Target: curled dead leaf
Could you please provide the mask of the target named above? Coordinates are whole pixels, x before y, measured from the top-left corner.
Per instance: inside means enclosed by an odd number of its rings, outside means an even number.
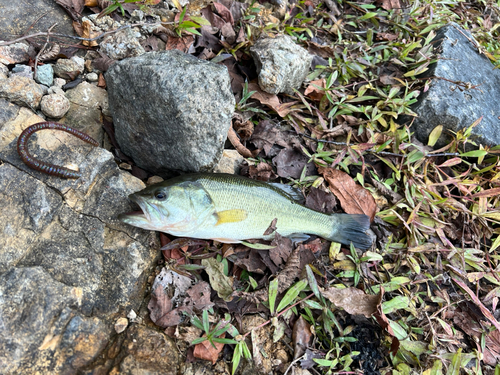
[[[222,350],[225,344],[214,342],[215,347],[208,341],[204,341],[196,345],[195,344],[193,355],[197,358],[211,361],[214,366],[218,358],[219,354]],[[225,333],[219,337],[225,337]],[[207,335],[202,335],[205,336]]]
[[[82,23],[82,37],[90,39],[95,37],[99,35],[100,34],[93,31],[92,30],[92,23],[88,20],[84,20]],[[81,43],[85,46],[93,47],[98,45],[97,41],[84,41]]]
[[[368,190],[359,185],[346,173],[342,171],[329,168],[321,167],[318,169],[328,183],[330,189],[340,201],[342,207],[346,213],[353,214],[364,214],[370,217],[372,222],[377,210],[377,206],[375,200]]]
[[[310,324],[301,316],[297,320],[294,325],[293,329],[292,336],[294,351],[294,360],[302,356],[305,352],[313,335],[311,331]]]
[[[380,303],[381,297],[378,295],[369,295],[357,288],[349,287],[351,288],[340,289],[336,288],[324,289],[320,288],[322,295],[330,300],[335,306],[340,307],[350,314],[357,315],[363,315],[368,318],[377,311],[377,307]]]
[[[291,112],[290,107],[298,102],[281,103],[277,95],[268,93],[263,91],[257,83],[251,83],[247,86],[249,91],[255,91],[255,93],[250,97],[257,100],[262,104],[266,105],[277,113],[280,117],[284,117]]]

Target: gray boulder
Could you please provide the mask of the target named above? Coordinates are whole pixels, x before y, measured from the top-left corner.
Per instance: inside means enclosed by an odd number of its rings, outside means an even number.
[[[163,177],[167,176],[173,171],[193,172],[210,171],[215,167],[221,156],[234,109],[235,101],[230,86],[230,81],[227,68],[174,50],[175,51],[152,52],[133,58],[123,60],[112,65],[106,74],[110,108],[114,121],[116,138],[123,152],[132,158],[138,166]]]
[[[498,104],[500,96],[500,70],[496,69],[486,56],[478,52],[477,48],[472,44],[473,38],[466,30],[453,23],[440,29],[433,42],[439,53],[439,60],[426,72],[426,76],[439,78],[434,78],[428,91],[422,94],[412,110],[418,114],[411,129],[420,141],[427,143],[430,132],[438,125],[443,125],[445,129],[437,144],[438,148],[450,142],[447,130],[456,132],[471,125],[483,115],[482,121],[472,131],[471,139],[485,145],[495,145],[500,144],[500,108]]]
[[[298,89],[301,85],[308,73],[313,57],[308,51],[300,46],[288,35],[281,35],[273,38],[267,37],[258,41],[250,50],[253,58],[257,67],[259,85],[262,90],[272,94],[284,93],[293,94],[293,89]]]

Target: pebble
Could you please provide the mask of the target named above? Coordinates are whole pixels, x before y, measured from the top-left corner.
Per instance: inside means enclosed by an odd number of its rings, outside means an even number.
[[[55,86],[51,86],[48,91],[48,94],[56,94],[65,95],[65,94],[61,87]]]
[[[93,73],[88,73],[86,77],[89,82],[94,82],[98,81],[98,77],[99,78],[97,73],[91,72]]]
[[[66,79],[73,80],[84,71],[84,59],[78,56],[74,56],[69,59],[58,59],[54,67],[54,72],[56,76]]]
[[[35,81],[41,84],[49,87],[53,85],[54,79],[54,71],[51,64],[45,64],[37,67],[36,75],[35,77]]]
[[[149,185],[151,185],[162,182],[165,180],[162,177],[158,176],[153,176],[149,178],[148,179],[146,184]]]
[[[129,322],[127,318],[122,317],[118,319],[117,320],[114,326],[116,333],[119,333],[117,334],[124,332],[127,327]]]
[[[61,88],[68,82],[64,79],[60,78],[54,78],[53,82],[53,86]]]
[[[10,76],[21,76],[33,79],[33,72],[31,67],[26,65],[20,64],[16,64],[12,70]]]
[[[103,51],[106,55],[112,59],[119,60],[144,54],[145,52],[139,41],[135,32],[129,28],[128,28],[107,36],[100,44],[101,51]]]
[[[236,150],[225,149],[221,158],[214,170],[215,173],[220,173],[239,174],[241,164],[244,160],[243,156]]]
[[[26,77],[15,75],[6,79],[0,81],[0,96],[5,98],[13,103],[34,109],[38,108],[43,95],[43,91],[39,84],[38,84],[33,80]]]
[[[63,117],[68,111],[70,107],[70,103],[68,99],[64,95],[58,94],[50,94],[43,97],[40,104],[42,112],[47,116],[51,118],[58,119]]]

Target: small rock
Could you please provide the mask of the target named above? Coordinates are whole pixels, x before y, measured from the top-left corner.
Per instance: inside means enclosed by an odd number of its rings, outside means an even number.
[[[136,312],[132,309],[127,315],[127,318],[131,321],[129,322],[135,323],[142,324],[143,321],[141,317],[137,316]]]
[[[0,80],[0,97],[4,97],[11,102],[22,106],[26,106],[34,109],[38,108],[43,95],[43,91],[39,84],[38,84],[33,80],[29,78],[20,76],[13,76],[4,80]]]
[[[66,114],[70,107],[70,103],[66,96],[59,94],[51,94],[49,95],[45,95],[42,99],[40,105],[42,112],[50,118],[59,119],[63,117]]]
[[[129,163],[123,162],[119,164],[119,168],[126,170],[132,171],[132,167]]]
[[[8,65],[25,62],[29,60],[28,49],[28,45],[23,43],[17,43],[5,46],[0,46],[0,63]]]
[[[124,332],[128,325],[128,319],[123,317],[120,317],[116,322],[114,327],[117,334]]]
[[[106,37],[100,44],[100,49],[110,58],[116,60],[121,60],[125,58],[140,56],[146,52],[141,45],[135,33],[131,28],[128,28],[117,32]]]
[[[51,86],[48,90],[48,94],[56,94],[65,95],[65,93],[60,87],[56,86]]]
[[[73,80],[84,71],[84,59],[74,55],[71,59],[58,59],[54,67],[54,72],[56,76],[66,79]]]
[[[307,75],[313,58],[305,49],[296,44],[290,36],[286,35],[282,35],[274,38],[269,37],[259,40],[250,50],[253,57],[259,73],[259,85],[261,89],[269,93],[274,94],[282,93],[293,94],[293,89],[299,88]]]
[[[54,71],[51,64],[43,64],[45,65],[38,66],[36,72],[35,81],[43,85],[50,87],[53,85],[54,81]]]
[[[65,85],[66,85],[67,81],[65,79],[56,77],[53,81],[53,86],[61,88]]]
[[[88,73],[86,77],[89,82],[94,82],[98,81],[98,74],[93,72],[92,73]]]
[[[239,174],[241,164],[244,160],[243,156],[240,155],[238,151],[234,150],[226,149],[228,150],[224,150],[221,158],[214,170],[215,173],[220,173]]]
[[[159,183],[164,181],[164,179],[162,177],[158,176],[153,176],[149,178],[148,179],[146,183],[147,185],[151,185]]]
[[[32,68],[26,65],[18,64],[16,64],[14,68],[13,67],[10,75],[11,77],[16,75],[19,76],[27,77],[28,78],[33,79],[33,73]]]

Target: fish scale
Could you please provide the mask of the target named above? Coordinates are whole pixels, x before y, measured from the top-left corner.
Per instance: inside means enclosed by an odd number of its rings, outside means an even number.
[[[324,237],[331,233],[331,217],[307,208],[294,201],[285,193],[272,185],[257,183],[249,179],[242,179],[229,175],[226,180],[219,178],[202,178],[200,182],[210,194],[215,206],[220,211],[240,209],[246,210],[250,214],[243,222],[219,224],[213,228],[205,228],[204,234],[223,238],[228,231],[236,237],[249,239],[256,238],[272,239],[273,235],[262,237],[274,219],[278,219],[276,224],[277,232],[284,236],[288,236],[298,233],[304,233],[313,234]]]

